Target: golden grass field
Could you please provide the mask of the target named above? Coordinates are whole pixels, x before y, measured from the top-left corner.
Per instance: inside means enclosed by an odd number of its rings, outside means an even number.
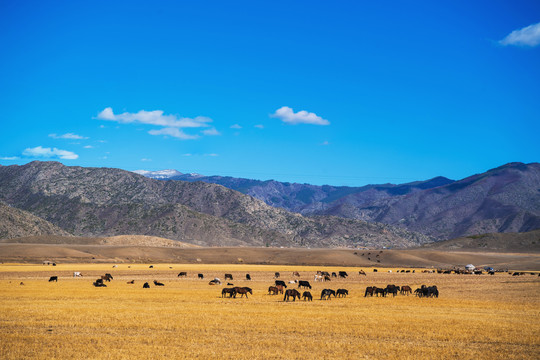
[[[529,275],[514,277],[502,272],[495,275],[453,275],[389,272],[387,268],[375,273],[365,267],[368,276],[357,275],[360,268],[256,265],[154,264],[153,270],[146,264],[120,264],[114,269],[111,264],[60,264],[56,266],[17,264],[1,264],[0,269],[0,309],[0,359],[156,359],[160,358],[181,359],[450,359],[540,359],[540,277]],[[282,280],[293,280],[292,271],[299,271],[303,280],[310,280],[314,302],[283,302],[283,296],[266,295],[275,271],[280,271]],[[382,298],[363,298],[365,287],[372,285],[383,287],[387,284],[409,285],[414,289],[422,284],[439,286],[439,299],[404,296]],[[223,278],[225,272],[234,274],[234,285],[253,287],[253,297],[232,299],[220,297],[222,286],[209,286],[207,281],[215,277]],[[313,282],[315,270],[348,271],[350,278],[323,283]],[[322,288],[347,288],[350,297],[320,301],[319,296]],[[108,271],[115,277],[106,288],[96,288],[90,283]],[[142,289],[143,281],[161,280],[166,286]],[[73,271],[82,271],[84,278],[72,278]],[[59,275],[58,283],[47,281],[50,275]],[[188,271],[188,278],[177,278],[179,271]],[[205,280],[198,280],[196,274],[204,272]],[[241,280],[250,272],[253,281]],[[134,279],[135,285],[126,284]]]

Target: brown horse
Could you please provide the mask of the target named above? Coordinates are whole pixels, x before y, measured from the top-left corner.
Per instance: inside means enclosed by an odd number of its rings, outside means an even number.
[[[293,276],[300,277],[300,276],[299,272],[295,271],[293,272]]]
[[[281,295],[282,294],[284,293],[284,289],[286,286],[285,287],[282,285],[276,285],[276,287]]]
[[[307,301],[312,301],[312,296],[310,292],[309,291],[305,291],[302,295],[302,297],[304,301],[309,300]]]
[[[127,282],[127,284],[134,284],[134,280],[130,280],[132,281]]]
[[[229,297],[228,295],[229,298],[233,297],[234,294],[235,296],[235,292],[234,288],[223,288],[222,291],[222,299],[224,296],[225,298],[228,293]]]
[[[285,291],[285,293],[283,301],[289,301],[290,297],[292,297],[292,299],[294,302],[297,297],[300,301],[301,296],[299,292],[295,289],[289,289]]]
[[[274,286],[270,286],[268,289],[269,295],[278,295],[279,291],[279,289],[278,288]]]
[[[400,293],[403,295],[408,294],[406,295],[412,294],[412,290],[410,286],[404,285],[406,286],[402,286],[401,289]]]
[[[235,299],[237,294],[241,294],[241,296],[242,298],[245,294],[247,299],[248,297],[248,293],[252,294],[252,289],[248,287],[234,287],[235,293],[233,296]]]
[[[359,275],[363,275],[366,276],[366,273],[362,270],[360,270],[359,273]]]
[[[346,289],[338,289],[336,292],[337,297],[346,297],[348,294],[348,290]]]
[[[368,287],[367,287],[365,291],[365,297],[369,296],[368,295],[372,297],[375,291],[376,287],[370,287],[372,286]]]
[[[102,280],[110,282],[113,278],[113,276],[111,274],[107,273],[103,276],[101,276],[101,278]]]

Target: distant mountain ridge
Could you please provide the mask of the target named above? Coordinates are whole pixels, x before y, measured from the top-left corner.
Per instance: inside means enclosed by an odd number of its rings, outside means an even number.
[[[105,168],[68,167],[56,162],[43,162],[35,161],[25,165],[0,166],[0,200],[38,216],[77,236],[151,235],[183,241],[202,246],[300,246],[323,247],[350,246],[395,246],[402,247],[413,246],[432,241],[430,237],[387,225],[329,216],[306,217],[270,206],[259,200],[219,185],[200,182],[168,181],[153,180],[125,170]]]
[[[306,184],[283,183],[272,180],[264,181],[215,176],[207,176],[183,174],[171,177],[172,180],[197,181],[219,184],[262,200],[271,205],[308,216],[327,215],[389,224],[442,239],[484,233],[532,231],[540,227],[540,163],[510,163],[494,169],[456,181],[441,177],[399,185],[388,184],[351,187],[318,186]]]

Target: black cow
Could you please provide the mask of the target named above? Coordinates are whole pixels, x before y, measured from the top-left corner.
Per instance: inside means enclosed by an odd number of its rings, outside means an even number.
[[[246,280],[251,280],[251,278],[250,274],[246,274]]]
[[[150,288],[150,286],[148,282],[146,282],[143,284],[143,288]]]
[[[312,288],[309,282],[310,281],[307,281],[299,280],[298,285],[299,283],[298,288],[304,287],[302,288],[307,288],[311,289]]]
[[[164,286],[164,284],[155,280],[153,281],[155,286]]]
[[[204,279],[204,275],[201,273],[198,274],[198,279]]]
[[[187,277],[187,272],[180,272],[178,275],[178,277]]]
[[[233,278],[232,274],[228,274],[226,273],[224,277],[225,280],[229,280],[227,279],[233,280]]]
[[[280,285],[284,287],[285,288],[287,288],[287,286],[284,281],[280,280],[275,280],[275,284],[276,286]]]
[[[279,272],[275,272],[275,276],[274,276],[276,279],[280,277],[280,273]]]
[[[344,278],[346,278],[348,276],[347,272],[343,271],[339,271],[339,277]]]
[[[96,287],[107,287],[107,285],[102,282],[96,281],[97,282],[93,282],[93,285]],[[103,279],[99,279],[97,280],[101,280]]]
[[[53,281],[57,282],[58,280],[58,276],[51,276],[49,280],[47,281],[51,282]]]
[[[337,277],[337,274],[334,272],[332,272],[331,276],[333,277]]]

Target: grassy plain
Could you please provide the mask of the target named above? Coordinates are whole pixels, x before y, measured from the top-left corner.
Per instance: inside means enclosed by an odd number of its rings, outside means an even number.
[[[239,359],[439,359],[540,359],[540,277],[530,275],[512,277],[505,273],[488,276],[396,273],[396,269],[381,269],[376,273],[366,268],[367,276],[357,275],[360,268],[260,265],[156,264],[152,270],[147,264],[120,264],[114,269],[111,264],[61,264],[57,266],[18,264],[1,264],[0,269],[0,311],[0,359],[82,359],[156,359],[160,358]],[[281,272],[283,281],[293,279],[292,271],[299,271],[303,280],[310,280],[314,302],[282,302],[282,296],[266,295],[275,271]],[[439,299],[423,299],[412,296],[381,298],[363,298],[366,285],[383,286],[387,284],[409,285],[414,289],[422,284],[439,286]],[[253,287],[253,297],[235,299],[221,298],[221,286],[208,286],[208,280],[223,276],[225,272],[234,274],[234,285]],[[348,271],[350,278],[324,283],[312,282],[315,270]],[[322,288],[347,288],[350,297],[319,301]],[[94,288],[90,283],[106,272],[113,274],[114,280],[105,288]],[[166,285],[142,290],[142,283],[156,279]],[[72,278],[73,271],[82,271],[84,278]],[[188,278],[177,278],[178,271],[188,271]],[[47,281],[50,275],[59,275],[58,283]],[[245,273],[251,273],[252,281],[244,281]],[[197,280],[197,273],[204,273],[205,280]],[[134,279],[135,285],[126,284]]]

